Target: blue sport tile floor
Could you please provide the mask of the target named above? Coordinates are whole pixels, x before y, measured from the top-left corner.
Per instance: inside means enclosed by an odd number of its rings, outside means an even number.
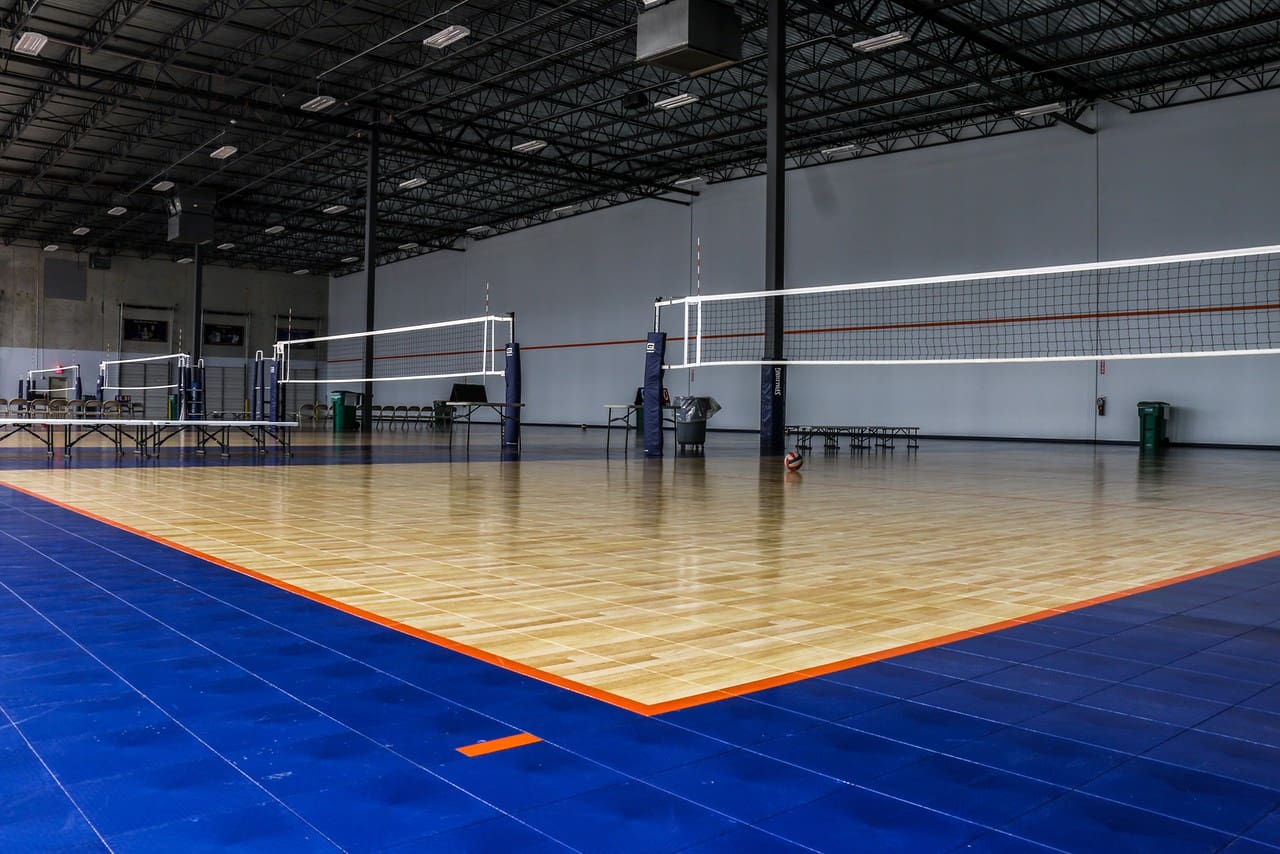
[[[736,698],[648,718],[542,683],[375,625],[9,489],[0,491],[0,852],[111,851],[823,851],[1275,851],[1280,847],[1280,559],[1274,558],[1007,630]],[[539,743],[468,758],[457,747],[528,732]]]

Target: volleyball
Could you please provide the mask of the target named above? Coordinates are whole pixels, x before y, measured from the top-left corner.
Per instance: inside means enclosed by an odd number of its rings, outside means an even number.
[[[804,465],[804,457],[797,452],[793,451],[787,453],[784,458],[784,464],[786,469],[791,472],[796,472]]]

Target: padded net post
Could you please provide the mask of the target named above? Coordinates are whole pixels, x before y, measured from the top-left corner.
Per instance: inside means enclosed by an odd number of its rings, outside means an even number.
[[[519,343],[512,342],[507,345],[505,353],[505,402],[510,405],[505,408],[502,417],[502,446],[507,449],[518,448],[520,443],[521,416],[518,405],[521,401],[522,388]]]
[[[663,373],[667,336],[661,332],[652,332],[647,335],[644,381],[642,393],[644,441],[644,451],[646,456],[662,456],[664,443],[662,402]]]

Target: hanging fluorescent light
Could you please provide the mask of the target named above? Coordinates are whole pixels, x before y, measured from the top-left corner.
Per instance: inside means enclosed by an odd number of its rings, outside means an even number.
[[[358,256],[348,256],[341,259],[340,262],[345,264],[349,263],[353,263],[359,261]]]
[[[571,204],[552,209],[551,213],[555,215],[577,212],[579,209],[579,204]]]
[[[281,233],[285,230],[284,226],[280,225],[274,225],[264,229],[264,232],[268,234],[277,234]]]
[[[152,186],[152,190],[159,192],[166,192],[172,189],[175,185],[173,181],[169,180],[161,180]]]
[[[547,142],[543,140],[530,140],[512,146],[512,150],[521,153],[531,153],[539,151],[547,146]]]
[[[108,215],[113,216],[121,216],[127,212],[127,208],[122,206],[116,206],[111,208],[107,211]]]
[[[824,156],[831,157],[838,156],[842,154],[856,152],[862,148],[861,144],[854,143],[822,149],[821,152]]]
[[[47,44],[48,40],[47,36],[33,31],[22,32],[13,47],[14,52],[25,55],[33,56],[37,56]]]
[[[1032,118],[1060,111],[1064,109],[1064,105],[1059,101],[1054,103],[1041,105],[1019,109],[1014,111],[1014,115],[1021,118]]]
[[[410,251],[419,248],[420,244],[416,242],[407,242],[398,246],[398,249],[402,251]]]
[[[55,244],[48,244],[44,246],[43,251],[48,252],[55,252],[59,250],[59,245]]]
[[[424,178],[418,177],[414,177],[402,181],[398,184],[399,189],[406,190],[413,189],[425,185],[428,181]]]
[[[225,145],[219,147],[210,153],[210,158],[218,160],[226,160],[238,152],[238,147],[230,145]]]
[[[331,215],[342,213],[348,210],[348,206],[340,204],[333,204],[322,209],[323,213]]]
[[[459,25],[450,25],[423,40],[423,46],[440,49],[448,46],[469,36],[471,32],[467,27]]]
[[[336,98],[328,95],[319,95],[307,101],[300,106],[301,110],[309,112],[320,112],[331,108],[336,102]]]
[[[466,229],[466,232],[470,234],[481,234],[489,231],[491,227],[484,225],[478,225]]]
[[[911,36],[900,30],[890,32],[851,43],[851,47],[855,50],[868,53],[875,52],[906,43],[911,41]]]
[[[72,232],[72,234],[78,236],[82,236],[86,235],[90,232],[90,228],[86,226],[81,226],[76,228]]]
[[[673,186],[687,186],[706,181],[705,176],[690,176],[673,181]]]
[[[216,248],[219,250],[226,251],[235,248],[235,244],[231,242],[223,242],[225,243],[218,244]]]
[[[193,258],[189,256],[183,256],[185,257],[178,258],[175,263],[180,264],[188,264],[193,263]]]
[[[689,93],[681,93],[676,95],[654,101],[653,106],[658,109],[669,110],[695,103],[700,100],[699,96]]]
[[[299,276],[308,275],[310,274],[310,270],[306,268],[302,268],[293,271],[293,275]]]

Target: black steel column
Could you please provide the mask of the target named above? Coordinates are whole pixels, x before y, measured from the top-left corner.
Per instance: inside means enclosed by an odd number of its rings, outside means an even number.
[[[370,128],[368,155],[366,197],[365,239],[366,303],[365,332],[375,329],[376,262],[377,258],[376,241],[377,228],[378,178],[378,131],[376,125]],[[373,382],[367,380],[364,385],[360,418],[361,432],[372,433]],[[364,376],[373,377],[373,338],[368,336],[365,340],[363,363]]]
[[[768,0],[767,62],[766,249],[765,291],[781,290],[785,287],[786,169],[786,54],[786,0]],[[765,365],[762,371],[760,451],[764,455],[782,454],[785,450],[785,366]],[[784,353],[784,309],[782,297],[768,299],[766,306],[764,359],[781,360]]]
[[[203,405],[203,388],[200,393],[200,400],[197,400],[196,387],[199,366],[202,355],[203,335],[203,277],[204,255],[201,244],[197,243],[193,246],[193,257],[194,275],[191,342],[189,348],[191,360],[189,366],[184,370],[179,368],[179,418],[194,419],[205,417]]]

